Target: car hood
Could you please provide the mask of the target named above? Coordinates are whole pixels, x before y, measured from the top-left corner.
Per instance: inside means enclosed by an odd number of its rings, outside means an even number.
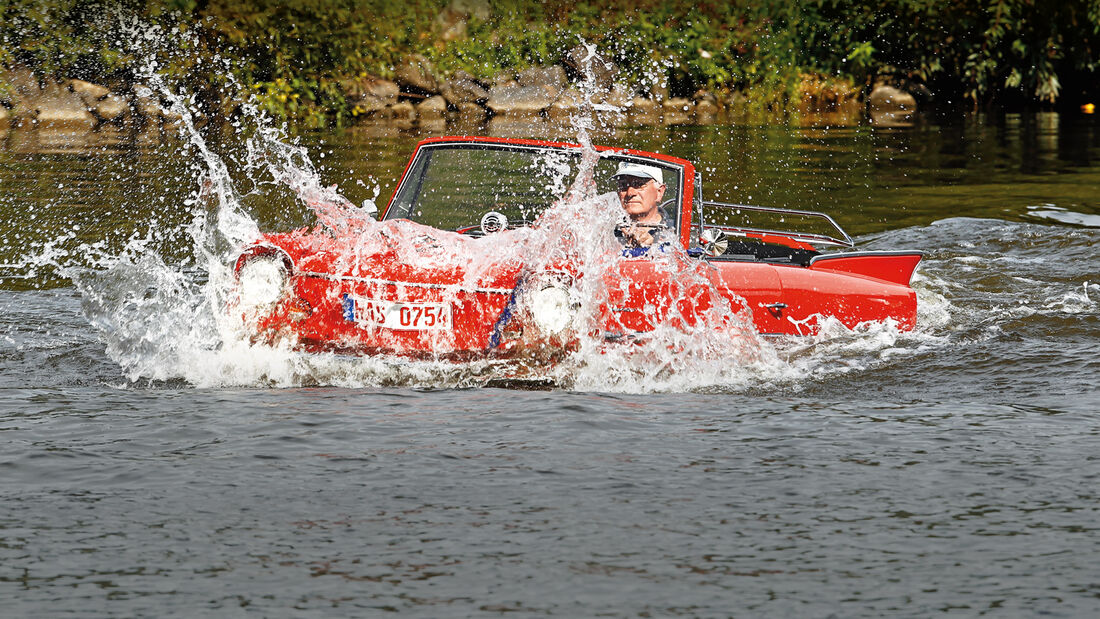
[[[277,247],[285,251],[293,263],[294,272],[298,275],[357,280],[377,280],[385,282],[473,290],[511,291],[525,265],[519,249],[525,229],[511,230],[496,234],[493,242],[421,225],[404,219],[378,223],[374,221],[352,229],[336,231],[320,228],[305,228],[286,233],[264,235],[259,243]]]

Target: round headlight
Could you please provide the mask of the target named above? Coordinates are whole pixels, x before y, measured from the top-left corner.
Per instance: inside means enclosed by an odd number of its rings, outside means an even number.
[[[542,332],[552,335],[559,333],[569,326],[573,318],[573,311],[569,291],[563,284],[555,282],[541,285],[528,296],[528,308],[532,318],[536,325]]]
[[[238,271],[238,292],[241,304],[248,308],[258,308],[272,305],[280,299],[285,289],[288,275],[284,262],[279,256],[258,256],[247,260]]]

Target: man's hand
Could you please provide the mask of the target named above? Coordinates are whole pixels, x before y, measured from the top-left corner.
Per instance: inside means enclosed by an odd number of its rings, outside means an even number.
[[[664,226],[648,224],[628,223],[619,227],[622,236],[628,246],[639,247],[651,247],[654,243],[653,233],[655,229]]]

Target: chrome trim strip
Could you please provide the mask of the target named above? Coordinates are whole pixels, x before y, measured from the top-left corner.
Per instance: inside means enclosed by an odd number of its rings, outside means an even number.
[[[470,292],[493,294],[512,294],[512,289],[494,288],[466,288],[459,285],[451,285],[405,282],[375,278],[370,278],[350,276],[343,276],[317,272],[299,271],[294,275],[313,277],[337,281],[348,281],[360,283],[373,283],[378,284],[442,290],[455,289]]]

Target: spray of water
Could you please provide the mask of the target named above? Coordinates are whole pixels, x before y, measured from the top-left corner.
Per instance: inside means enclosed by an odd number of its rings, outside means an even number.
[[[589,45],[580,113],[571,121],[584,152],[575,174],[552,157],[542,162],[547,191],[564,198],[539,217],[539,226],[504,231],[480,240],[404,221],[375,222],[366,209],[355,206],[334,187],[324,185],[306,150],[240,94],[241,117],[232,123],[244,145],[243,173],[254,186],[273,185],[289,189],[314,215],[340,270],[358,273],[371,257],[387,251],[404,264],[443,269],[453,266],[466,275],[454,288],[476,286],[504,264],[535,272],[566,262],[575,268],[580,343],[564,357],[524,359],[521,375],[574,389],[635,392],[704,389],[734,390],[762,385],[795,383],[806,375],[825,375],[839,370],[821,359],[832,359],[854,349],[879,351],[883,358],[907,349],[898,340],[907,337],[891,325],[872,326],[855,333],[827,321],[820,336],[777,344],[758,337],[743,306],[730,305],[705,272],[708,266],[675,249],[652,257],[653,273],[668,280],[673,299],[708,298],[715,302],[691,321],[674,313],[653,332],[627,342],[610,343],[598,334],[599,304],[620,285],[613,276],[622,265],[622,252],[610,231],[624,217],[615,194],[597,194],[594,174],[600,155],[591,145],[589,132],[610,115],[622,112],[594,102],[599,94],[591,66],[596,47]],[[225,162],[201,135],[192,97],[168,84],[151,57],[143,69],[150,96],[163,100],[176,118],[197,186],[180,205],[192,209],[185,231],[192,244],[192,260],[170,264],[157,250],[157,232],[131,238],[119,253],[90,242],[79,247],[81,266],[69,265],[55,248],[68,239],[44,246],[25,262],[54,266],[80,290],[85,314],[102,335],[109,354],[132,382],[183,379],[197,386],[251,385],[468,386],[517,375],[515,364],[490,359],[464,362],[379,356],[349,358],[334,354],[305,354],[286,343],[273,346],[253,343],[229,307],[235,290],[232,265],[239,249],[261,237],[259,227],[242,203],[249,193],[240,191]],[[131,21],[131,39],[162,42],[170,35]]]

